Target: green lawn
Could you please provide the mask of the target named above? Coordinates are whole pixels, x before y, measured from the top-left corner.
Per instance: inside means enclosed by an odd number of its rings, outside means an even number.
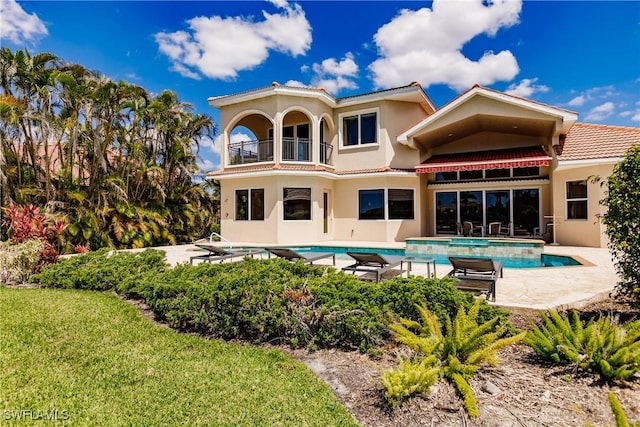
[[[105,425],[310,426],[328,426],[357,425],[346,409],[337,401],[330,389],[303,365],[280,352],[210,340],[175,332],[144,319],[135,308],[112,295],[95,292],[37,289],[11,289],[0,286],[0,416],[0,424],[20,416],[28,419],[18,425],[30,424],[32,418],[56,416],[69,425]],[[43,421],[32,421],[37,426]]]

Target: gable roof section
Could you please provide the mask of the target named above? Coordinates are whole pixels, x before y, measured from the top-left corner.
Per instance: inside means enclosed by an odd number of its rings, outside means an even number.
[[[331,107],[335,107],[336,103],[336,99],[323,88],[319,87],[303,87],[287,86],[281,85],[274,81],[271,85],[258,88],[233,94],[214,97],[209,97],[208,100],[209,105],[215,108],[220,108],[225,106],[281,94],[286,95],[310,98],[316,98],[320,100]]]
[[[508,94],[502,92],[476,85],[458,96],[431,115],[398,136],[397,141],[405,145],[413,146],[412,138],[417,135],[427,132],[429,127],[437,125],[438,121],[442,119],[455,109],[474,98],[479,97],[483,97],[497,101],[514,107],[532,111],[542,114],[547,115],[551,118],[561,121],[562,125],[561,133],[566,134],[577,119],[577,113],[572,111]]]
[[[623,157],[627,149],[634,145],[640,144],[640,128],[594,124],[576,123],[567,135],[564,143],[556,148],[556,153],[559,161],[568,161],[598,159],[608,159],[606,158],[618,159]]]

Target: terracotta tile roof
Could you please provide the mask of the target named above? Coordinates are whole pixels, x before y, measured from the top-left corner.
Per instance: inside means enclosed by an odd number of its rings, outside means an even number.
[[[507,149],[460,153],[440,155],[434,155],[416,168],[418,173],[431,173],[435,172],[477,170],[499,168],[538,166],[544,166],[548,165],[551,158],[540,145],[529,147],[511,148]]]
[[[556,152],[560,161],[567,160],[580,160],[593,159],[616,158],[623,157],[626,150],[634,144],[640,144],[640,128],[594,124],[576,123],[571,129],[567,135],[564,142],[560,146],[556,148]]]

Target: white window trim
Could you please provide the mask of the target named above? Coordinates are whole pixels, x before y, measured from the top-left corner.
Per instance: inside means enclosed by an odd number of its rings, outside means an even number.
[[[564,191],[565,197],[565,221],[587,221],[589,218],[589,208],[588,206],[589,202],[588,198],[589,192],[589,183],[588,179],[576,179],[570,180],[565,181]],[[575,198],[568,198],[566,192],[567,194],[567,184],[574,182],[579,182],[584,181],[587,187],[587,197]],[[587,207],[586,218],[569,218],[569,202],[580,202],[585,200]]]
[[[380,112],[378,107],[361,110],[356,110],[338,114],[338,122],[339,150],[346,150],[359,149],[369,147],[375,147],[380,146],[380,138],[381,134],[380,129]],[[359,120],[362,115],[376,112],[376,143],[362,144],[358,141],[357,145],[344,145],[344,133],[343,119],[347,117],[358,116]],[[361,132],[359,132],[359,139],[361,138]]]

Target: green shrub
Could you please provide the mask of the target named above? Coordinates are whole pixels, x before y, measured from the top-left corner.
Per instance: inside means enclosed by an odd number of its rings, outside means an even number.
[[[34,270],[38,267],[40,260],[40,254],[44,246],[43,242],[37,239],[33,239],[17,243],[10,241],[4,242],[0,242],[0,283],[23,283],[27,281]]]
[[[543,322],[539,325],[532,322],[532,330],[527,333],[524,342],[533,348],[539,355],[548,360],[561,364],[574,364],[580,369],[594,372],[604,379],[615,379],[628,380],[635,376],[640,370],[640,320],[624,325],[619,325],[617,321],[610,316],[602,317],[596,320],[591,319],[586,326],[575,311],[570,315],[561,315],[553,310],[546,313],[540,313]]]
[[[45,286],[102,290],[113,289],[128,296],[144,299],[158,317],[165,320],[176,329],[223,338],[288,344],[293,346],[357,348],[364,352],[384,344],[390,337],[387,325],[394,315],[410,318],[419,318],[414,304],[425,302],[433,312],[453,315],[459,307],[469,307],[474,300],[471,295],[455,289],[450,278],[441,279],[414,277],[409,279],[399,278],[379,283],[362,282],[356,277],[326,266],[309,266],[280,259],[263,260],[247,258],[243,261],[217,264],[180,265],[167,269],[162,252],[150,250],[137,253],[110,253],[102,250],[72,257],[45,269],[35,279]],[[497,314],[503,313],[482,302],[481,312]]]
[[[168,268],[163,251],[148,249],[141,252],[112,252],[105,248],[98,251],[75,255],[60,260],[55,264],[45,266],[40,273],[31,277],[33,281],[47,287],[100,290],[112,290],[126,278],[147,272],[158,274]]]
[[[616,286],[616,290],[619,295],[631,297],[635,301],[636,305],[640,305],[640,221],[638,215],[640,208],[640,144],[635,144],[626,151],[623,159],[615,165],[610,176],[600,182],[606,185],[605,197],[598,202],[606,208],[603,214],[599,216],[609,240],[608,246],[611,252],[616,270],[620,279]]]
[[[499,316],[482,323],[478,323],[479,314],[483,301],[478,298],[468,310],[461,307],[453,320],[446,316],[444,328],[435,315],[425,307],[417,306],[422,322],[402,318],[398,323],[390,325],[397,341],[406,345],[417,353],[412,363],[402,362],[401,367],[384,373],[382,378],[386,390],[385,395],[392,405],[417,392],[422,392],[433,383],[433,371],[437,372],[437,377],[443,377],[452,382],[464,400],[466,410],[471,417],[478,417],[477,401],[467,380],[476,373],[480,365],[487,363],[493,365],[497,363],[497,350],[503,347],[517,342],[523,338],[525,333],[509,336],[506,325],[501,325]]]

